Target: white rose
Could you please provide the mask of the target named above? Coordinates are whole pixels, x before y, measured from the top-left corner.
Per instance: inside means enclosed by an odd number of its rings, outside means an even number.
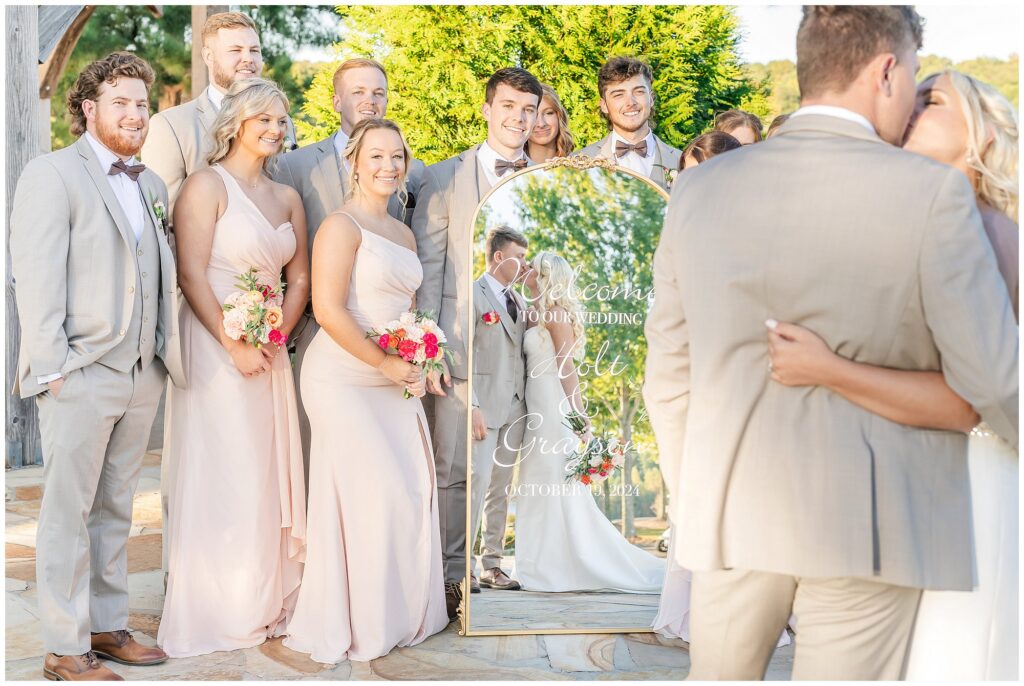
[[[225,299],[225,304],[233,307],[234,308],[244,307],[249,304],[245,293],[241,291],[234,291]]]
[[[591,467],[596,467],[601,465],[603,461],[601,454],[596,454],[590,459],[589,463]]]
[[[402,328],[407,328],[412,327],[415,323],[415,313],[411,312],[405,312],[401,314],[399,321]]]
[[[228,336],[234,340],[240,340],[245,332],[245,322],[246,324],[245,314],[243,310],[237,308],[231,310],[225,314],[224,321],[224,329]]]
[[[425,349],[423,346],[419,346],[414,357],[414,362],[421,364],[426,361],[426,356]]]

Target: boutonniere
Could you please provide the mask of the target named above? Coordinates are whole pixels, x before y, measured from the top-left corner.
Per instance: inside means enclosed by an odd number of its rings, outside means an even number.
[[[660,167],[663,169],[665,182],[666,187],[670,189],[678,176],[680,170],[673,168],[671,169],[665,165],[655,164],[654,167]]]
[[[159,221],[163,232],[167,235],[168,229],[167,210],[164,202],[160,200],[154,200],[152,203],[152,209],[154,214]]]
[[[493,326],[500,322],[500,316],[498,312],[494,310],[487,312],[483,314],[481,318],[484,323],[489,326]]]

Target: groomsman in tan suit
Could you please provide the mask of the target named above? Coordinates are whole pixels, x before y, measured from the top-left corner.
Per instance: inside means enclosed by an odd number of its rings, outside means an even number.
[[[434,312],[447,336],[454,357],[450,372],[441,379],[428,378],[428,388],[436,397],[428,415],[434,447],[446,589],[449,617],[454,619],[460,598],[459,584],[466,575],[466,502],[467,462],[466,430],[468,415],[468,368],[465,338],[470,316],[469,302],[472,272],[470,257],[474,216],[482,196],[504,176],[530,164],[523,150],[535,124],[542,91],[539,80],[522,68],[503,68],[494,73],[487,83],[482,111],[488,127],[487,141],[427,168],[412,224],[424,277],[416,296],[418,309]]]
[[[487,271],[475,282],[473,293],[474,319],[474,360],[471,422],[474,441],[472,449],[472,487],[470,495],[472,531],[471,540],[475,541],[482,521],[483,537],[482,573],[479,582],[471,576],[471,592],[478,592],[480,586],[501,590],[517,590],[521,587],[501,569],[509,501],[514,467],[517,462],[526,423],[524,339],[528,306],[512,286],[526,274],[525,260],[528,241],[521,233],[507,226],[499,226],[488,232],[486,248]]]
[[[906,6],[806,6],[796,42],[802,105],[769,141],[730,152],[683,173],[674,185],[661,241],[654,258],[655,301],[645,328],[649,345],[644,396],[667,472],[677,534],[676,562],[692,571],[690,679],[762,679],[779,634],[793,612],[799,630],[792,676],[794,680],[900,679],[922,589],[971,590],[973,582],[970,496],[964,434],[899,426],[852,404],[824,387],[787,387],[771,380],[765,322],[772,318],[810,327],[843,357],[879,366],[909,370],[942,370],[950,386],[1014,447],[1018,441],[1018,337],[1012,309],[967,179],[960,171],[899,149],[913,108],[922,26],[916,11]],[[734,188],[746,188],[744,202],[735,202]]]
[[[155,114],[151,120],[151,130],[142,151],[142,157],[147,166],[157,173],[167,186],[172,206],[182,183],[195,170],[206,167],[206,156],[212,143],[210,133],[223,99],[233,82],[261,76],[263,60],[257,27],[250,17],[240,12],[224,12],[211,15],[204,25],[201,37],[203,43],[202,56],[207,67],[209,86],[201,93],[190,101]],[[284,150],[295,148],[294,126],[289,118]]]
[[[386,116],[388,99],[388,82],[384,67],[373,59],[355,58],[342,63],[333,76],[334,95],[332,100],[334,108],[340,117],[340,128],[329,137],[279,157],[274,180],[292,187],[299,193],[305,209],[309,239],[307,243],[311,260],[316,231],[327,215],[340,209],[348,196],[349,170],[343,154],[353,127],[366,118],[382,118]],[[290,337],[296,353],[293,366],[306,476],[308,487],[310,434],[309,422],[302,405],[300,383],[301,368],[306,350],[320,327],[313,316],[310,302],[304,315]],[[425,167],[421,161],[413,159],[407,167],[405,203],[398,193],[389,201],[388,214],[411,225],[412,212],[422,184]]]
[[[609,59],[601,68],[598,75],[601,113],[610,128],[610,135],[574,153],[591,157],[603,157],[655,181],[660,185],[667,188],[665,171],[677,169],[681,151],[667,144],[654,134],[651,125],[654,107],[653,74],[649,65],[639,59],[621,56]]]
[[[148,129],[148,92],[155,76],[147,63],[130,53],[114,53],[85,67],[67,96],[76,144],[30,161],[19,180],[12,207],[10,249],[22,335],[17,391],[37,400],[44,455],[44,485],[37,532],[37,592],[45,651],[44,675],[55,680],[122,680],[97,660],[97,656],[132,665],[156,664],[167,659],[163,651],[136,643],[128,630],[127,550],[134,494],[160,395],[168,373],[176,384],[183,385],[177,330],[175,265],[166,237],[167,192],[158,176],[135,161]]]

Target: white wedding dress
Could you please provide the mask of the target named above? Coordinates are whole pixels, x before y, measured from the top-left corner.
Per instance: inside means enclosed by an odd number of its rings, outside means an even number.
[[[972,505],[977,585],[973,592],[943,591],[924,591],[918,612],[908,663],[907,680],[928,681],[1018,680],[1018,544],[1019,458],[1017,452],[983,425],[968,438],[968,460]]]
[[[607,590],[634,593],[660,593],[665,575],[665,561],[629,543],[599,509],[589,489],[577,482],[566,482],[566,463],[579,441],[564,423],[567,402],[556,368],[554,347],[550,335],[542,324],[528,330],[524,340],[527,373],[526,400],[529,417],[520,456],[519,483],[515,493],[516,562],[514,576],[526,591],[558,592]]]

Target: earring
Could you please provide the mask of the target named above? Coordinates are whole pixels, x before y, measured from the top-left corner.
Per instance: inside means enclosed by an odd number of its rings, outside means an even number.
[[[353,176],[353,180],[358,181],[359,176],[358,173],[354,173]]]

